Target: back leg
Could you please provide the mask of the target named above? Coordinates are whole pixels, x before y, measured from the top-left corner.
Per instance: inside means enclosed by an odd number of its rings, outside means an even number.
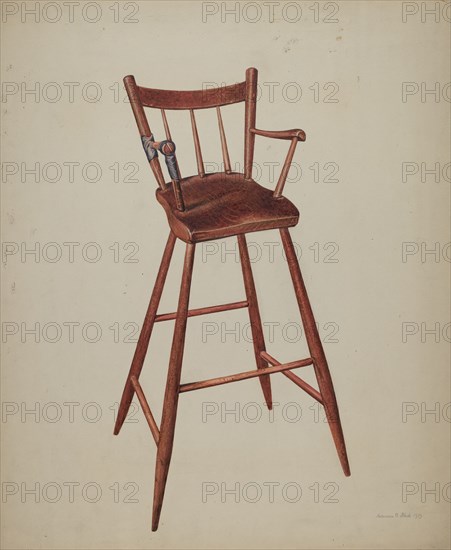
[[[307,342],[314,365],[315,372],[324,405],[326,415],[343,471],[346,476],[350,476],[350,470],[344,438],[332,380],[309,300],[291,238],[288,229],[284,228],[280,230],[283,244],[303,324]]]
[[[264,337],[254,281],[251,266],[246,239],[244,234],[237,236],[244,282],[245,290],[248,303],[248,307],[252,333],[253,345],[257,368],[265,368],[269,365],[260,355],[261,351],[266,351]],[[270,375],[264,375],[259,377],[260,382],[264,396],[268,409],[272,410],[272,397]]]

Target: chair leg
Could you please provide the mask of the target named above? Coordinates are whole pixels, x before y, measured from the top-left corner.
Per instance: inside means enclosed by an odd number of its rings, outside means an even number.
[[[153,290],[136,348],[121,400],[115,425],[114,431],[114,435],[118,435],[127,415],[135,392],[130,380],[132,376],[139,378],[146,355],[159,304],[169,267],[176,240],[174,233],[170,232],[163,255],[158,273]]]
[[[260,355],[261,351],[266,351],[264,337],[255,286],[251,266],[245,234],[237,235],[245,289],[249,312],[253,342],[254,351],[256,360],[257,368],[265,368],[269,365]],[[259,377],[260,382],[264,396],[268,409],[272,410],[272,397],[270,375],[264,375]]]
[[[350,470],[344,438],[340,420],[339,412],[332,381],[328,366],[304,283],[290,234],[287,228],[280,229],[281,237],[287,260],[299,308],[310,353],[314,363],[314,367],[319,389],[323,399],[326,415],[343,471],[346,476],[350,476]]]
[[[158,527],[167,478],[172,452],[176,420],[185,337],[191,281],[194,259],[195,245],[188,242],[185,255],[182,280],[180,291],[169,364],[160,431],[160,437],[158,447],[156,463],[154,493],[152,525],[152,531],[156,531]]]

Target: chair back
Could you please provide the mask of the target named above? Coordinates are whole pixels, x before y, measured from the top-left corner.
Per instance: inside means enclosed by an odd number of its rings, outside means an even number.
[[[254,68],[247,68],[245,81],[232,85],[212,89],[188,91],[179,91],[148,88],[137,85],[134,76],[125,76],[124,82],[140,135],[142,143],[154,175],[160,188],[166,190],[166,185],[159,160],[158,151],[164,155],[170,178],[172,182],[178,210],[184,210],[182,179],[176,155],[176,146],[172,140],[166,114],[166,110],[189,110],[198,174],[201,178],[205,176],[205,171],[195,115],[197,109],[216,108],[223,160],[226,173],[231,173],[231,166],[221,111],[221,107],[245,101],[244,174],[246,179],[251,179],[255,136],[250,130],[255,127],[258,71]],[[165,139],[160,141],[154,139],[143,107],[160,110],[165,131]]]

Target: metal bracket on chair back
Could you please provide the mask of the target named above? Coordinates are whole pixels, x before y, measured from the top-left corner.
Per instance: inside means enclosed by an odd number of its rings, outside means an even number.
[[[154,140],[154,136],[152,134],[149,136],[141,136],[142,144],[148,160],[149,162],[153,160],[154,158],[158,156],[157,150],[153,147],[155,142]]]
[[[164,155],[166,164],[173,186],[177,209],[181,211],[185,209],[180,183],[180,175],[175,154],[176,147],[174,142],[171,140],[164,140],[160,142],[155,142],[153,134],[149,136],[142,136],[141,138],[144,150],[148,160],[150,163],[154,158],[158,157],[158,150]]]
[[[171,179],[176,181],[180,180],[178,171],[176,158],[175,153],[176,147],[174,142],[170,140],[164,140],[154,145],[165,157],[166,165]]]
[[[166,164],[171,180],[179,181],[179,175],[177,167],[177,163],[175,153],[176,147],[174,142],[170,140],[166,140],[159,142],[155,142],[153,135],[148,136],[141,136],[143,147],[149,162],[158,156],[158,150],[164,155]]]

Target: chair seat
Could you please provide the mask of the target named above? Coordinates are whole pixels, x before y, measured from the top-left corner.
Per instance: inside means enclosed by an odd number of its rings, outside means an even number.
[[[166,212],[169,224],[174,234],[183,241],[192,243],[222,238],[245,233],[271,229],[290,227],[296,225],[299,219],[299,211],[286,197],[274,198],[272,191],[251,180],[244,180],[244,174],[233,172],[229,174],[223,173],[206,174],[204,177],[194,176],[182,179],[181,184],[185,206],[185,211],[177,211],[173,189],[170,183],[165,190],[158,189],[156,193],[157,200],[161,203]]]

